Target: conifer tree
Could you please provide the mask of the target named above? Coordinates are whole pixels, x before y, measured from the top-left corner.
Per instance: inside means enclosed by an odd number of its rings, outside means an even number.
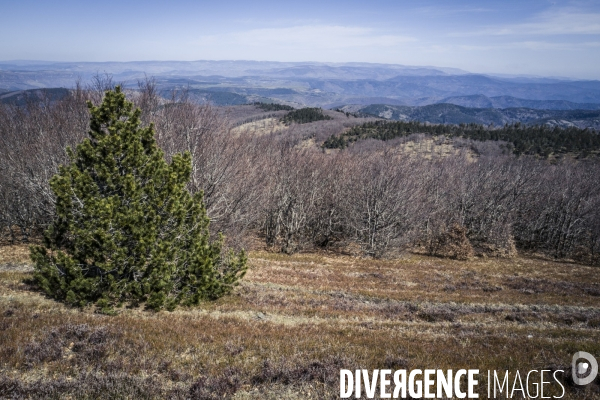
[[[211,241],[209,237],[209,222],[204,205],[202,193],[191,195],[186,188],[191,172],[191,158],[189,153],[174,156],[168,164],[154,138],[154,127],[140,127],[140,110],[127,101],[119,86],[113,91],[108,91],[99,107],[88,103],[91,115],[89,135],[74,151],[67,149],[70,160],[51,180],[51,186],[56,198],[56,217],[45,234],[44,245],[31,247],[31,257],[35,265],[35,280],[50,297],[78,306],[94,303],[106,312],[111,312],[114,306],[145,303],[151,309],[174,309],[178,304],[193,305],[205,299],[215,299],[228,293],[244,275],[246,268],[245,253],[222,252],[223,238]]]

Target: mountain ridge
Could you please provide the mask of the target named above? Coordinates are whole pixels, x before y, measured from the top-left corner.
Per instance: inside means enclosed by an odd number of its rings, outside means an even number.
[[[358,112],[373,115],[384,119],[400,121],[417,121],[435,124],[452,124],[471,123],[500,126],[519,122],[530,125],[542,125],[566,128],[570,127],[589,128],[600,131],[600,110],[539,110],[527,108],[507,108],[503,109],[489,108],[472,108],[446,103],[439,103],[425,106],[400,106],[381,104],[374,104],[364,107],[359,107],[350,105],[342,107],[343,111]]]
[[[465,71],[448,68],[398,65],[393,64],[239,61],[220,61],[200,60],[192,61],[99,62],[93,63],[26,61],[0,62],[0,90],[7,91],[57,87],[72,88],[77,80],[83,83],[91,82],[96,75],[109,74],[115,82],[121,82],[128,87],[136,87],[138,81],[152,76],[161,90],[188,88],[212,92],[227,91],[240,96],[260,95],[258,91],[281,89],[270,96],[273,100],[322,107],[333,107],[352,103],[369,104],[378,103],[401,104],[417,106],[446,102],[469,106],[525,106],[531,108],[553,107],[560,109],[571,109],[575,108],[596,109],[592,104],[600,104],[600,81],[562,79],[551,77],[498,76],[491,74],[475,74]],[[478,95],[492,99],[487,103],[466,98]],[[524,101],[555,101],[545,104],[528,103]],[[293,91],[285,93],[283,89]],[[508,98],[522,99],[517,101]]]

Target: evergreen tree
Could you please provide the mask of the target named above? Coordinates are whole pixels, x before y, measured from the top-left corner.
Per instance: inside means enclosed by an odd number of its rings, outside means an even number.
[[[573,127],[565,128],[552,128],[542,125],[507,124],[499,128],[487,127],[473,123],[456,125],[447,125],[441,124],[433,125],[412,121],[408,122],[400,121],[374,121],[355,126],[340,134],[330,136],[323,144],[323,148],[338,148],[342,149],[357,141],[372,138],[380,140],[389,140],[399,137],[408,136],[412,133],[423,133],[437,136],[458,137],[480,141],[494,140],[507,142],[515,155],[525,154],[542,156],[547,158],[552,154],[558,154],[571,153],[579,157],[584,158],[592,154],[600,154],[600,135],[597,131]]]
[[[294,123],[301,124],[324,120],[332,120],[333,118],[327,115],[323,114],[322,109],[318,108],[303,108],[291,111],[279,120],[287,125]]]
[[[124,303],[135,305],[145,302],[150,309],[173,309],[179,304],[188,305],[197,304],[204,299],[214,299],[227,294],[245,273],[246,258],[244,253],[222,252],[223,237],[212,242],[209,238],[209,222],[201,193],[191,195],[186,188],[191,172],[191,154],[174,155],[169,165],[155,141],[153,125],[140,127],[140,113],[118,88],[107,92],[100,106],[88,105],[91,115],[89,138],[80,143],[74,152],[68,148],[70,163],[61,167],[50,183],[56,198],[56,217],[45,234],[44,245],[31,247],[31,257],[35,264],[35,280],[50,297],[78,306],[94,303],[107,312]]]

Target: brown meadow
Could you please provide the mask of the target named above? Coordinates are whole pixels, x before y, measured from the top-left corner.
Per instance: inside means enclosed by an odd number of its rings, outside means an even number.
[[[121,309],[116,316],[100,315],[92,309],[73,309],[45,297],[35,289],[25,246],[4,246],[0,251],[0,398],[224,398],[337,398],[339,394],[339,369],[417,369],[480,369],[480,395],[486,398],[487,370],[528,371],[534,369],[567,369],[576,350],[600,355],[600,288],[596,268],[532,256],[509,259],[478,258],[463,262],[410,253],[396,259],[378,260],[328,253],[307,253],[290,256],[262,251],[250,252],[248,275],[232,295],[197,308],[155,313],[137,309]],[[565,383],[567,399],[600,399],[599,386],[595,383],[581,390]]]

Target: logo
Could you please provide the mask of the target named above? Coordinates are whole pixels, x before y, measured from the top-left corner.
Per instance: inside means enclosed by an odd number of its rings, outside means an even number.
[[[572,360],[572,378],[575,384],[581,386],[586,385],[594,381],[594,380],[598,374],[598,364],[596,359],[590,354],[586,352],[580,351],[575,353]],[[586,360],[584,361],[577,362],[582,359]]]
[[[374,398],[379,391],[380,398],[411,398],[415,399],[428,398],[480,398],[485,388],[479,388],[479,377],[480,373],[479,369],[439,370],[430,369],[398,370],[383,369],[367,370],[353,370],[340,369],[340,398],[363,398],[363,393],[368,398]],[[566,391],[557,374],[566,373],[564,369],[546,369],[525,371],[518,370],[487,370],[487,399],[495,399],[499,396],[507,399],[520,398],[563,398]],[[598,361],[589,353],[580,350],[573,355],[571,372],[573,383],[577,386],[584,386],[593,382],[598,377]],[[562,388],[562,395],[547,396],[552,386]]]

